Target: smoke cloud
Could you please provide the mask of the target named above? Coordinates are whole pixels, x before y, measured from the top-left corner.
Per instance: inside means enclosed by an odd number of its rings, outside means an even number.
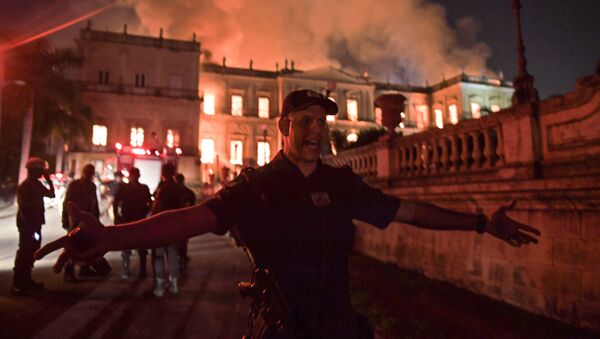
[[[282,67],[284,59],[294,60],[297,69],[307,69],[331,65],[352,70],[358,73],[365,71],[378,81],[410,82],[421,86],[427,80],[431,83],[464,71],[470,74],[491,73],[486,67],[486,60],[491,56],[491,48],[476,37],[482,25],[471,17],[465,17],[452,24],[448,23],[444,7],[429,0],[258,0],[91,0],[87,2],[72,1],[69,9],[74,11],[84,3],[96,5],[114,3],[114,8],[94,18],[94,28],[118,31],[126,22],[130,33],[157,36],[161,27],[165,37],[190,40],[194,32],[215,63],[226,57],[228,65],[246,67],[252,58],[255,68],[274,69],[276,61]]]

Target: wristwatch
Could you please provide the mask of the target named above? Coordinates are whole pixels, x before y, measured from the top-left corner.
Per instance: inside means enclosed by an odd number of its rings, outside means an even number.
[[[478,214],[477,216],[476,231],[477,233],[481,234],[485,233],[485,231],[487,223],[487,218],[485,214]]]

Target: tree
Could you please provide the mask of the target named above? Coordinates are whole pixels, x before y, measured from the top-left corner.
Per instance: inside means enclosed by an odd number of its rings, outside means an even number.
[[[81,65],[82,59],[73,49],[63,48],[57,49],[51,47],[46,40],[39,40],[12,50],[7,56],[6,65],[6,76],[7,82],[18,80],[23,80],[27,84],[22,88],[6,92],[6,99],[11,110],[22,113],[32,104],[34,115],[34,120],[32,138],[32,154],[48,157],[52,156],[61,157],[65,144],[69,145],[79,137],[89,137],[90,132],[91,112],[90,108],[83,103],[81,89],[76,82],[66,76],[68,72]],[[14,134],[21,130],[13,124],[6,138],[14,140]],[[13,153],[19,144],[8,144]],[[15,173],[13,168],[10,172]]]

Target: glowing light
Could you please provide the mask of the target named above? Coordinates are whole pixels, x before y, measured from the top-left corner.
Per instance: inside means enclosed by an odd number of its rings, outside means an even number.
[[[146,155],[150,155],[151,153],[151,151],[149,150],[147,150],[145,151]]]
[[[262,166],[268,163],[270,159],[270,151],[269,142],[259,141],[257,145],[257,162],[259,166]]]
[[[243,97],[239,95],[232,95],[231,98],[231,115],[236,116],[242,116],[243,114]]]
[[[131,150],[131,154],[132,153],[136,155],[145,155],[147,154],[145,149],[141,148],[134,148]]]
[[[177,155],[181,155],[182,153],[182,149],[178,147],[177,146],[176,150],[175,150]]]
[[[213,139],[202,139],[201,142],[201,162],[205,164],[208,163],[212,163],[214,162],[215,154],[215,143]]]
[[[426,105],[418,105],[416,110],[420,113],[417,116],[417,123],[419,128],[426,128],[429,122],[428,111],[428,106]]]
[[[92,141],[93,145],[102,146],[106,146],[107,144],[107,127],[103,125],[93,125]]]
[[[480,104],[475,102],[471,102],[471,110],[472,118],[475,119],[479,119],[481,116],[481,108]]]
[[[497,112],[501,110],[500,106],[496,104],[492,104],[491,107],[491,111],[493,112]]]
[[[448,106],[450,122],[453,124],[457,124],[458,122],[458,115],[457,106],[456,104],[452,104]]]
[[[242,165],[243,144],[242,141],[238,140],[234,140],[230,142],[230,153],[231,155],[230,159],[230,163],[233,165]]]
[[[350,132],[352,133],[348,134],[346,138],[349,143],[353,143],[357,141],[358,139],[358,134],[354,132]]]
[[[158,156],[160,155],[160,152],[157,150],[155,150],[154,153],[157,157]]]
[[[215,96],[212,94],[204,94],[203,99],[203,110],[204,114],[209,115],[215,115]]]
[[[268,119],[269,117],[269,98],[265,97],[259,97],[258,102],[258,115],[260,118],[264,118]]]
[[[443,123],[443,113],[441,109],[436,109],[434,110],[435,118],[435,123],[438,128],[442,129],[444,124]]]
[[[119,142],[115,143],[115,149],[119,150],[119,151],[123,149],[123,145]]]
[[[376,122],[378,125],[382,125],[382,109],[379,107],[375,107],[375,118]]]
[[[168,148],[178,147],[179,145],[180,140],[179,131],[178,131],[174,129],[167,129],[167,133],[166,142]]]
[[[348,99],[347,102],[347,111],[348,119],[352,121],[357,121],[358,119],[358,101],[355,99]]]
[[[144,129],[139,127],[132,127],[130,131],[130,142],[131,146],[142,146],[144,141]]]

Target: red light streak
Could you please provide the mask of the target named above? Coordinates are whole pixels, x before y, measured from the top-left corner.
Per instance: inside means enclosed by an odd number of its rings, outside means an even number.
[[[71,20],[28,38],[15,42],[0,46],[0,53],[5,52],[9,50],[19,46],[36,40],[71,26],[84,20],[94,16],[106,10],[115,5],[114,3],[102,7],[92,11],[77,18]]]

